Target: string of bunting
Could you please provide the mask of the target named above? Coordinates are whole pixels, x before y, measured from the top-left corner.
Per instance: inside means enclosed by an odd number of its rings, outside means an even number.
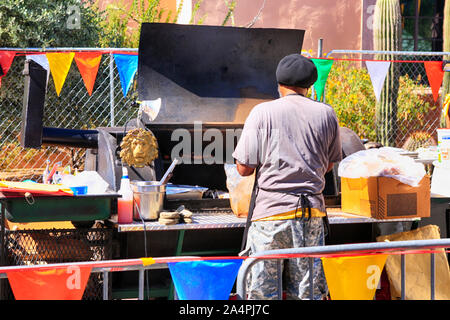
[[[163,257],[71,263],[67,263],[54,266],[48,265],[0,267],[0,273],[6,273],[14,295],[17,300],[81,300],[88,280],[93,268],[106,268],[111,271],[119,271],[131,266],[146,266],[154,264],[167,264],[180,300],[227,300],[230,294],[243,261],[250,257],[244,256],[216,256],[212,257]],[[374,292],[388,255],[442,253],[448,251],[443,248],[437,247],[425,249],[385,249],[381,250],[370,249],[351,252],[311,254],[283,254],[254,257],[258,259],[281,259],[314,257],[322,259],[325,274],[332,299],[373,299]],[[367,274],[367,267],[377,266],[379,274]],[[366,284],[369,280],[375,283],[369,289]]]
[[[89,96],[91,96],[93,91],[98,72],[99,67],[103,54],[113,54],[114,60],[119,73],[123,93],[126,97],[138,68],[138,58],[137,53],[122,51],[64,51],[55,51],[43,53],[4,50],[0,50],[0,88],[1,86],[1,80],[8,72],[15,56],[26,56],[26,59],[32,60],[42,66],[47,72],[47,77],[51,74],[57,95],[59,96],[63,87],[69,71],[74,59],[80,73]]]
[[[375,96],[378,102],[387,74],[392,63],[424,63],[426,74],[431,88],[434,101],[436,102],[439,96],[439,89],[441,86],[444,76],[443,65],[443,61],[419,61],[397,60],[384,60],[362,59],[356,59],[344,58],[340,59],[332,58],[310,58],[315,64],[318,70],[318,79],[314,85],[318,100],[322,99],[325,84],[334,61],[354,61],[365,62],[373,87]]]
[[[27,59],[31,59],[39,64],[47,70],[48,74],[51,74],[54,82],[56,91],[59,96],[73,61],[75,61],[89,95],[92,95],[101,59],[103,54],[112,54],[119,74],[123,95],[127,95],[138,68],[138,54],[122,51],[101,50],[97,51],[56,51],[44,53],[12,51],[0,51],[0,87],[2,78],[6,75],[16,55],[26,55]],[[378,102],[387,75],[390,67],[394,63],[423,63],[425,67],[426,73],[432,92],[435,103],[439,96],[439,89],[443,81],[444,73],[442,66],[442,61],[424,61],[390,60],[356,59],[345,58],[341,59],[319,57],[321,58],[311,58],[318,70],[318,80],[313,84],[317,100],[322,100],[326,82],[334,61],[358,61],[365,62],[373,87],[375,96]]]

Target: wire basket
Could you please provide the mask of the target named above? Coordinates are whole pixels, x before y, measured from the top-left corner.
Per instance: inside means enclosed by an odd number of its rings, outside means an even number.
[[[25,265],[41,265],[46,264],[75,262],[108,260],[112,258],[112,230],[99,225],[92,228],[60,229],[20,230],[6,230],[5,239],[5,259],[6,265],[14,266]],[[92,273],[89,278],[82,300],[101,300],[103,296],[103,273]],[[15,299],[7,281],[1,285],[2,290],[1,295],[3,300]]]

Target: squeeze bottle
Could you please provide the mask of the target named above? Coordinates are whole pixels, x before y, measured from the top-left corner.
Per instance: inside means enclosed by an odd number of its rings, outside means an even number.
[[[130,181],[128,176],[128,172],[127,168],[122,168],[122,175],[120,187],[118,193],[122,196],[118,198],[118,224],[128,224],[133,222],[133,193],[130,185]]]

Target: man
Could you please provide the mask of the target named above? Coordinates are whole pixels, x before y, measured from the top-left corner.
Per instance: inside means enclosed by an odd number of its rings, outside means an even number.
[[[240,175],[247,176],[255,173],[256,195],[251,224],[248,231],[247,246],[251,253],[277,249],[324,245],[324,233],[323,218],[326,214],[322,192],[325,185],[325,173],[333,168],[333,163],[341,160],[342,154],[338,121],[333,108],[323,103],[312,100],[306,97],[308,90],[317,79],[317,69],[312,61],[298,54],[293,54],[285,57],[279,62],[276,73],[280,98],[273,101],[261,103],[253,108],[245,122],[240,139],[233,154]],[[265,260],[254,265],[250,274],[249,299],[277,299],[277,270],[275,261]],[[287,299],[310,299],[309,281],[309,266],[307,258],[286,260],[284,267],[284,287]],[[320,259],[316,258],[314,264],[314,299],[323,299],[327,294],[327,288]]]

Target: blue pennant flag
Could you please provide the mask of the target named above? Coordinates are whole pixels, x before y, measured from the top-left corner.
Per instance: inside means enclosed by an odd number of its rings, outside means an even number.
[[[118,69],[119,75],[124,96],[126,96],[128,92],[135,75],[137,71],[138,63],[138,55],[124,54],[113,54],[116,65]]]
[[[230,259],[226,260],[190,261],[168,263],[173,282],[179,299],[182,300],[228,300],[240,267],[242,263],[242,259]]]

